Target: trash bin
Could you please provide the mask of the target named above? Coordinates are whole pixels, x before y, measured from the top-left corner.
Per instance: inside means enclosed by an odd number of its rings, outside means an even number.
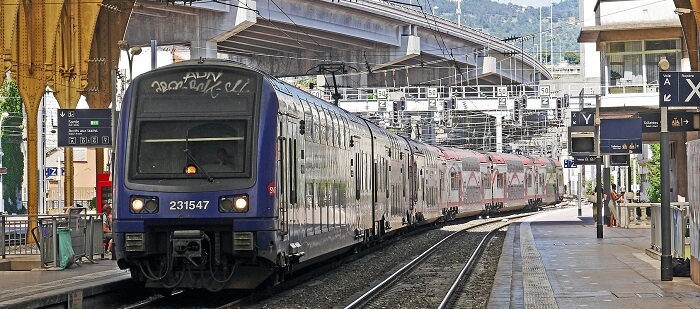
[[[59,244],[60,261],[58,266],[63,269],[68,268],[73,264],[75,260],[74,255],[74,251],[72,247],[71,229],[63,227],[65,228],[58,228],[57,232],[58,236]]]

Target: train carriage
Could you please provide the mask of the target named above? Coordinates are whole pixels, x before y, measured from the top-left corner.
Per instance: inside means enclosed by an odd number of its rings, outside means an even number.
[[[506,163],[507,170],[505,182],[506,188],[505,201],[502,210],[507,211],[520,208],[528,202],[525,195],[525,176],[526,178],[525,164],[528,160],[522,157],[510,154],[503,154],[502,156]]]
[[[252,289],[266,281],[277,282],[293,270],[377,241],[404,228],[470,215],[525,207],[524,198],[532,194],[510,192],[517,186],[526,186],[529,161],[519,156],[436,147],[402,137],[259,71],[231,61],[203,59],[181,62],[154,70],[137,77],[126,91],[119,122],[114,163],[114,235],[117,263],[121,269],[131,269],[132,278],[154,288]],[[534,198],[546,193],[547,201],[557,199],[561,189],[561,166],[552,160],[538,159],[532,164],[536,186]],[[505,204],[506,198],[518,196]]]
[[[482,166],[488,165],[488,159],[484,154],[469,150],[458,149],[454,151],[459,156],[461,175],[460,179],[461,183],[460,187],[462,192],[459,207],[459,216],[468,216],[481,214],[485,212],[485,207],[482,202],[483,198],[482,177],[481,178]]]

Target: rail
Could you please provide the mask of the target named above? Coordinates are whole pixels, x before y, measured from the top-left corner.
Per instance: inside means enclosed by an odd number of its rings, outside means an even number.
[[[0,248],[0,258],[5,259],[9,256],[26,256],[36,255],[40,257],[42,267],[56,267],[60,258],[59,237],[54,237],[59,229],[70,229],[71,243],[76,261],[80,261],[84,258],[92,262],[94,256],[104,254],[103,244],[104,234],[102,228],[102,214],[84,214],[85,208],[72,208],[68,214],[54,215],[42,215],[32,218],[25,215],[0,215],[0,239],[4,239],[4,243]]]
[[[662,253],[661,229],[661,203],[619,203],[616,210],[617,226],[627,228],[645,227],[650,229],[651,237],[650,248]],[[674,258],[685,258],[686,239],[689,235],[687,234],[689,202],[675,202],[671,204],[671,215],[669,219],[671,228],[671,253]]]

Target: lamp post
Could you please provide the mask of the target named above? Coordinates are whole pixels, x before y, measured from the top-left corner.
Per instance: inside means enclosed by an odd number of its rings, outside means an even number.
[[[137,55],[141,54],[142,50],[141,47],[137,46],[131,47],[128,42],[129,41],[124,40],[120,40],[117,44],[120,50],[126,52],[128,61],[129,69],[129,83],[132,81],[133,77],[132,67],[133,63],[133,57]]]
[[[2,138],[4,135],[2,132],[2,126],[4,122],[5,119],[9,116],[9,112],[3,112],[0,116],[0,167],[3,167],[2,159],[4,155],[2,148]],[[4,202],[4,190],[3,177],[4,173],[0,171],[0,213],[4,212],[5,211]]]

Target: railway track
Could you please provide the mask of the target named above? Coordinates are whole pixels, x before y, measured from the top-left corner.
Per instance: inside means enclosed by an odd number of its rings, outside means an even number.
[[[143,301],[111,308],[263,308],[290,307],[338,307],[353,302],[354,298],[348,298],[348,295],[359,295],[368,290],[368,283],[386,281],[387,273],[393,273],[398,268],[410,268],[414,273],[407,275],[413,282],[398,281],[389,285],[388,299],[378,298],[378,304],[374,301],[365,305],[355,305],[347,307],[377,308],[408,307],[437,307],[443,302],[449,307],[476,308],[473,304],[481,302],[460,299],[463,290],[469,290],[468,297],[479,297],[473,289],[481,289],[488,294],[491,284],[488,280],[471,280],[470,287],[464,287],[474,263],[479,260],[475,251],[480,243],[483,248],[489,242],[483,239],[491,230],[498,230],[515,220],[533,214],[527,213],[488,219],[475,220],[425,231],[417,231],[401,236],[402,241],[388,241],[372,248],[314,268],[307,273],[300,274],[273,288],[245,294],[239,294],[233,298],[230,292],[212,293],[197,291],[193,294],[187,290],[179,294],[166,296],[154,295]],[[449,262],[445,267],[434,263],[418,265],[412,267],[400,266],[420,255],[432,245],[434,251],[443,251],[441,255],[434,257],[435,253],[426,255],[421,259]],[[493,245],[498,249],[491,253],[497,263],[501,246]],[[445,294],[449,290],[456,296],[451,300],[443,301]],[[496,266],[492,263],[478,268],[493,268]],[[471,261],[471,266],[465,266],[467,259]],[[396,301],[401,301],[408,300],[406,304]]]
[[[500,221],[488,221],[477,225],[459,229],[446,237],[405,265],[349,304],[344,308],[377,308],[400,307],[447,308],[460,302],[459,298],[466,279],[480,258],[489,241],[497,231],[510,224],[510,220],[505,222]]]

